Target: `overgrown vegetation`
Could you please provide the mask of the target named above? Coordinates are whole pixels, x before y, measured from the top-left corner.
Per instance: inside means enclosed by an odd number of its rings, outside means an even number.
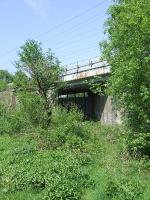
[[[13,78],[13,76],[6,70],[0,70],[0,92],[2,92],[6,90],[8,86],[8,84],[12,82]]]
[[[101,84],[89,82],[89,87],[95,93],[105,95],[105,90],[107,86],[111,86],[111,94],[118,99],[118,104],[123,111],[126,122],[125,126],[103,126],[98,123],[85,121],[82,113],[75,107],[70,108],[70,111],[64,108],[56,106],[57,96],[58,91],[62,85],[60,78],[61,69],[58,61],[50,51],[44,53],[39,42],[32,40],[28,40],[21,48],[19,54],[19,60],[16,64],[18,70],[13,77],[5,71],[0,71],[0,91],[5,91],[9,83],[13,81],[13,85],[17,99],[16,104],[8,106],[3,102],[0,106],[0,199],[5,200],[26,200],[30,199],[41,200],[141,200],[150,200],[150,163],[149,159],[150,151],[150,135],[149,131],[150,125],[150,104],[149,77],[150,73],[149,66],[149,31],[148,26],[150,21],[149,9],[150,5],[149,1],[140,0],[140,2],[119,0],[109,9],[109,17],[107,24],[108,41],[103,43],[104,56],[112,67],[112,75],[108,84],[102,79]]]
[[[131,130],[130,133],[128,143],[132,142],[129,144],[130,152],[134,152],[134,150],[138,149],[137,154],[141,148],[143,154],[149,155],[148,152],[147,147],[150,143],[149,137],[150,127],[150,83],[149,79],[150,75],[150,58],[149,54],[150,48],[149,44],[150,36],[150,11],[149,13],[150,5],[150,0],[142,0],[138,1],[132,0],[114,0],[114,4],[109,8],[108,12],[109,16],[107,21],[105,30],[109,39],[100,44],[103,50],[104,59],[106,59],[111,66],[112,74],[110,79],[110,83],[109,87],[111,88],[110,92],[118,101],[118,106],[122,109],[123,118],[126,123],[127,127]],[[135,144],[135,149],[134,146],[134,142]]]
[[[4,133],[0,137],[0,195],[0,199],[20,200],[23,199],[67,199],[84,200],[115,199],[120,200],[127,199],[131,200],[136,199],[148,200],[150,196],[149,189],[149,185],[150,177],[148,173],[149,167],[149,161],[145,159],[138,160],[130,158],[125,145],[127,136],[121,127],[110,127],[102,126],[98,123],[94,122],[87,122],[83,121],[83,116],[81,112],[74,108],[69,112],[64,108],[55,108],[52,113],[51,123],[51,127],[47,129],[43,129],[39,124],[32,126],[30,120],[30,126],[26,123],[23,129],[15,128],[15,124],[19,124],[14,111],[13,116],[12,130],[9,127],[9,134]],[[10,120],[3,113],[6,109],[1,107],[1,119],[3,118],[4,122],[1,126],[4,130]],[[18,116],[17,110],[16,115]]]
[[[45,53],[42,48],[40,43],[34,40],[27,40],[24,45],[20,48],[19,55],[19,59],[16,63],[16,66],[18,70],[15,77],[14,78],[14,82],[16,89],[18,89],[20,94],[22,91],[28,95],[32,95],[39,100],[42,101],[44,107],[43,108],[47,116],[47,120],[45,119],[47,122],[47,125],[49,125],[51,120],[51,116],[52,108],[54,105],[57,95],[58,90],[59,90],[62,85],[61,83],[60,74],[62,70],[59,64],[58,60],[51,51],[50,49]]]

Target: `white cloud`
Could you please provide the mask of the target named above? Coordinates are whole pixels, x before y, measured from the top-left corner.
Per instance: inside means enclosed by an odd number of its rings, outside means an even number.
[[[33,9],[40,15],[44,18],[46,18],[48,15],[48,10],[50,2],[50,0],[25,0],[28,5]]]

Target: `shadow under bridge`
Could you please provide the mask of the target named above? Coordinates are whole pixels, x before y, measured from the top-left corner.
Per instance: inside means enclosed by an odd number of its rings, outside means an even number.
[[[64,74],[62,75],[62,79],[66,82],[66,86],[61,90],[59,92],[59,104],[63,105],[63,106],[67,107],[68,111],[72,106],[73,105],[77,105],[77,107],[83,111],[84,115],[87,119],[94,119],[102,121],[102,118],[104,118],[104,115],[108,114],[108,111],[110,102],[110,98],[106,96],[100,96],[92,92],[91,87],[89,83],[90,83],[92,79],[92,82],[105,82],[108,78],[110,74],[110,67],[107,62],[104,62],[97,60],[93,61],[91,61],[87,64],[79,66],[78,64],[76,67],[66,69]],[[99,76],[101,77],[101,79],[97,78],[95,78]]]

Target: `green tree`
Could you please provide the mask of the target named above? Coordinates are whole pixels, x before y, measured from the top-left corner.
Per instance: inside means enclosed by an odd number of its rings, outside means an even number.
[[[0,70],[0,80],[2,80],[6,82],[7,83],[11,83],[13,80],[13,76],[6,70]]]
[[[1,80],[0,81],[0,92],[5,91],[7,88],[7,83],[5,81]]]
[[[150,0],[115,0],[113,5],[111,5],[108,11],[109,16],[106,25],[107,41],[104,41],[100,44],[103,51],[104,60],[105,58],[111,66],[112,74],[110,80],[111,94],[118,98],[118,105],[122,108],[124,116],[126,120],[127,126],[131,128],[132,132],[136,133],[141,132],[148,132],[150,129]]]
[[[0,70],[0,92],[5,91],[7,88],[8,83],[11,83],[13,80],[13,76],[6,70]]]
[[[20,70],[16,72],[13,79],[13,84],[15,89],[21,91],[26,91],[26,92],[30,90],[30,88],[32,92],[33,88],[33,87],[31,83],[31,78],[26,75],[23,71]]]
[[[48,120],[48,125],[50,122],[50,120],[52,108],[56,99],[57,93],[57,92],[62,85],[61,84],[60,75],[62,70],[60,68],[58,59],[52,54],[50,50],[49,50],[45,53],[42,48],[40,43],[34,40],[29,40],[25,42],[25,44],[20,48],[19,55],[19,59],[16,63],[17,68],[19,71],[16,75],[15,80],[15,82],[14,80],[16,86],[20,86],[23,91],[32,92],[33,95],[42,97],[41,98],[44,103],[44,107],[46,114],[47,112]]]

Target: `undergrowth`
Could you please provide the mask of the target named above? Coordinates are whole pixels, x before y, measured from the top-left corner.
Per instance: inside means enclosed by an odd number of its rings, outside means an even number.
[[[16,133],[12,122],[12,130],[10,127],[9,132],[4,133],[7,127],[5,123],[0,125],[4,126],[2,135],[0,137],[0,199],[5,200],[26,200],[31,199],[40,200],[44,199],[53,200],[106,200],[150,200],[150,174],[149,176],[150,163],[148,157],[141,157],[138,161],[137,157],[130,157],[126,144],[128,134],[123,127],[102,126],[97,122],[91,122],[83,121],[83,114],[75,109],[69,112],[62,108],[57,108],[53,111],[50,128],[45,129],[40,125],[29,128],[28,123]],[[0,121],[3,120],[8,121],[3,113]],[[19,117],[13,118],[19,120]],[[1,107],[1,114],[3,110]]]

